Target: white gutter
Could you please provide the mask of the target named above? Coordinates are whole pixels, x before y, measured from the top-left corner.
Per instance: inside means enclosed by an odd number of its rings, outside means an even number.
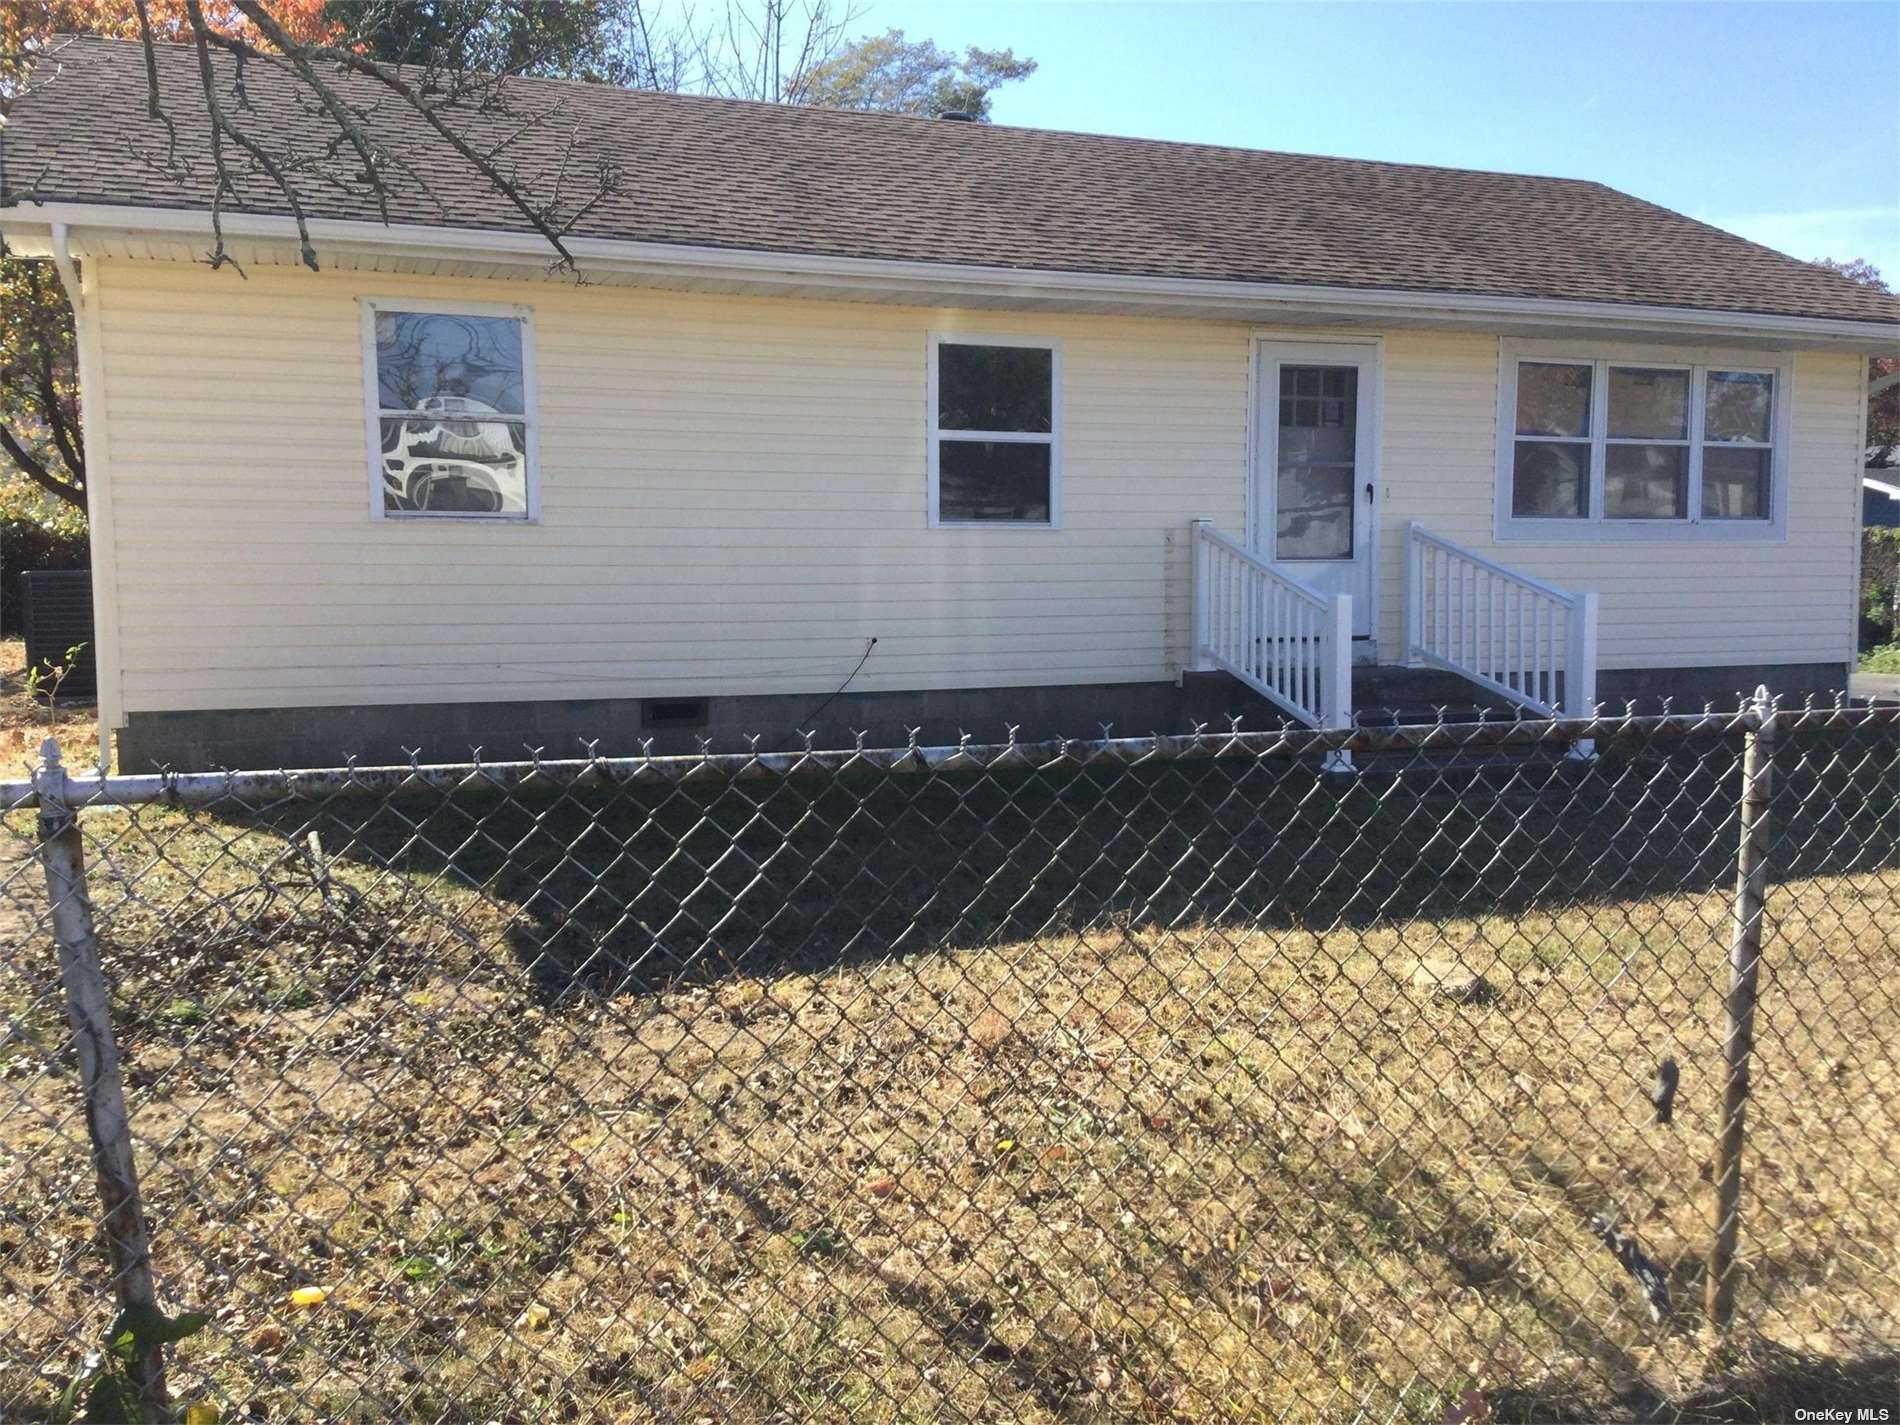
[[[1854,345],[1864,350],[1900,346],[1900,324],[1590,301],[1063,271],[806,254],[574,236],[564,241],[587,270],[653,276],[721,277],[750,283],[982,300],[1114,301],[1158,307],[1229,307],[1239,316],[1266,317],[1301,310],[1363,318],[1487,320],[1501,326],[1565,324]],[[309,224],[313,241],[357,251],[417,254],[545,269],[554,256],[545,239],[529,232],[314,218]],[[210,218],[205,211],[98,204],[54,203],[11,208],[0,216],[0,228],[30,222],[209,240]],[[226,237],[274,241],[295,239],[297,227],[288,216],[225,213]]]
[[[70,254],[68,224],[62,221],[54,221],[51,226],[52,259],[61,284],[74,311],[76,324],[81,306],[81,292],[79,278]]]

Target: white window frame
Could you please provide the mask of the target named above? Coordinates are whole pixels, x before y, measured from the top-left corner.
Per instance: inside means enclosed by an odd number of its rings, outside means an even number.
[[[536,374],[535,337],[532,309],[525,305],[484,303],[396,297],[366,297],[359,299],[371,519],[408,522],[443,523],[456,521],[513,524],[538,523],[541,517],[540,440],[541,423]],[[383,311],[517,319],[521,325],[523,414],[526,508],[523,512],[429,511],[391,511],[385,507],[381,420],[400,417],[403,413],[381,408],[377,363],[376,316]]]
[[[933,331],[928,334],[927,377],[927,525],[932,529],[1051,531],[1062,527],[1063,354],[1060,342],[1054,338],[955,331]],[[991,432],[967,430],[940,431],[939,397],[940,351],[943,345],[1008,346],[1048,350],[1051,354],[1051,428],[1049,432]],[[940,515],[940,442],[944,439],[1006,443],[1045,444],[1050,448],[1049,518],[1046,522],[942,519]]]
[[[1495,537],[1500,543],[1667,542],[1770,543],[1786,540],[1793,371],[1791,353],[1562,341],[1501,339],[1498,380]],[[1687,518],[1608,518],[1604,513],[1605,454],[1611,444],[1684,445],[1684,441],[1608,437],[1608,373],[1611,366],[1689,372]],[[1513,497],[1518,369],[1523,362],[1592,367],[1588,513],[1583,517],[1527,517],[1514,514]],[[1768,517],[1763,519],[1705,518],[1701,510],[1707,374],[1712,371],[1771,375],[1775,384],[1770,416]],[[1530,439],[1583,444],[1580,438],[1526,436]],[[1763,449],[1762,444],[1721,442],[1743,449]]]

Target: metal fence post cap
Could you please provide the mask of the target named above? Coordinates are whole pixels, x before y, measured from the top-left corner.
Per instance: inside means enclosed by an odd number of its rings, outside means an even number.
[[[39,750],[40,759],[32,774],[32,783],[38,798],[42,835],[61,828],[69,821],[71,813],[68,804],[68,777],[63,764],[62,752],[55,738],[50,735],[43,740]]]

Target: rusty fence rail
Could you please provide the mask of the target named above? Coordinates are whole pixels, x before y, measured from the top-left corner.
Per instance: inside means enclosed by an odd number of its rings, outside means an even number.
[[[1766,1420],[1900,1405],[1900,708],[1777,705],[1764,694],[1730,712],[1125,738],[141,776],[71,776],[51,746],[34,778],[0,785],[0,1419],[553,1421]]]

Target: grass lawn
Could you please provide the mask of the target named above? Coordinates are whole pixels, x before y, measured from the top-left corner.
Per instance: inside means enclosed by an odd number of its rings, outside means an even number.
[[[1754,1083],[1738,1331],[1719,1347],[1701,1320],[1729,927],[1732,747],[1619,750],[1552,802],[1514,793],[1479,811],[1406,791],[1337,786],[1279,766],[831,788],[809,797],[784,783],[631,796],[324,809],[318,861],[296,850],[306,810],[237,817],[160,809],[86,814],[96,901],[113,974],[165,1304],[213,1311],[215,1328],[180,1350],[173,1387],[296,1420],[1249,1421],[1564,1419],[1666,1409],[1671,1419],[1781,1419],[1801,1405],[1890,1402],[1900,1341],[1900,814],[1900,760],[1891,741],[1789,747],[1777,857]],[[90,1174],[62,1039],[47,950],[15,923],[0,992],[19,1030],[0,1052],[0,1415],[43,1409],[107,1315],[88,1213]],[[1665,1271],[1674,1305],[1660,1325],[1590,1223],[1600,1213],[1634,1236]],[[1682,1066],[1675,1122],[1656,1124],[1647,1089],[1663,1056]],[[320,1306],[291,1306],[298,1286],[325,1287]],[[30,913],[31,875],[7,883]]]

